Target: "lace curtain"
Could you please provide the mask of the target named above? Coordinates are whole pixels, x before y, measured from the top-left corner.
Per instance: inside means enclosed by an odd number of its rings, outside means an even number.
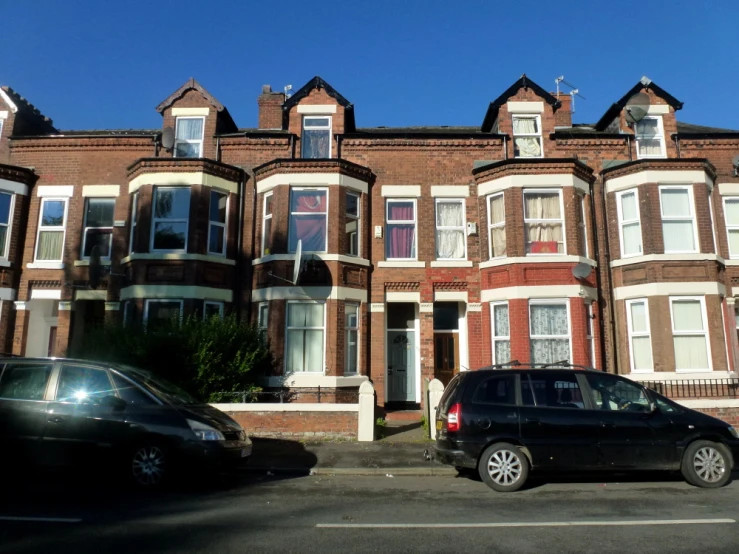
[[[507,251],[505,227],[504,195],[498,195],[490,198],[490,239],[492,248],[491,257],[505,256]]]
[[[525,198],[525,220],[554,220],[552,221],[525,222],[525,230],[527,241],[527,253],[563,253],[563,229],[561,217],[559,193],[526,193]]]
[[[531,135],[538,134],[537,121],[535,118],[513,118],[513,130],[516,153],[516,157],[537,157],[541,156],[541,150],[540,137],[536,136],[517,136],[520,135]]]
[[[437,259],[461,259],[465,257],[463,205],[458,203],[437,203],[437,227],[447,227],[444,229],[437,229]],[[457,227],[453,229],[449,229],[448,227]]]
[[[530,310],[531,360],[535,363],[549,363],[570,359],[569,330],[567,315],[567,309],[565,305],[532,305]],[[545,337],[559,337],[557,338],[543,338]]]

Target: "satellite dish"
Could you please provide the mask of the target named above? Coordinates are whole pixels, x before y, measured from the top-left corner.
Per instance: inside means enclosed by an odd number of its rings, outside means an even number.
[[[174,147],[175,137],[174,129],[171,127],[167,127],[163,129],[162,138],[162,145],[166,150],[170,150]]]
[[[579,263],[572,268],[572,275],[578,279],[584,279],[590,276],[592,272],[592,266],[588,264],[584,263]]]
[[[631,123],[635,123],[642,120],[647,115],[650,103],[650,98],[645,92],[639,92],[631,97],[627,102],[625,108],[627,121]]]
[[[300,274],[302,259],[302,241],[300,238],[297,243],[295,258],[293,269],[293,275],[292,284],[297,285]]]
[[[99,246],[96,245],[91,248],[88,275],[90,289],[97,289],[100,284],[102,273],[102,267]]]

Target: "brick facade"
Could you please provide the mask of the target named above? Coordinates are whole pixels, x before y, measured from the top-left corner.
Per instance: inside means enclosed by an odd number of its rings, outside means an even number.
[[[39,111],[7,86],[0,95],[0,191],[14,197],[5,257],[0,257],[0,348],[20,354],[62,353],[84,334],[84,322],[94,313],[108,321],[146,319],[166,302],[188,314],[216,308],[262,324],[281,367],[264,381],[269,386],[356,388],[363,378],[372,379],[380,406],[419,404],[430,378],[449,379],[455,372],[509,360],[575,363],[642,378],[725,377],[735,370],[739,347],[734,320],[734,285],[739,283],[739,251],[731,252],[732,215],[724,208],[739,196],[739,180],[731,161],[739,151],[739,132],[684,124],[675,117],[683,104],[644,78],[593,124],[573,124],[569,94],[551,95],[524,76],[490,104],[480,127],[357,128],[352,104],[318,76],[288,98],[265,85],[258,98],[259,128],[239,129],[224,106],[192,78],[159,105],[161,129],[119,131],[59,131]],[[88,201],[99,197],[114,199],[109,268],[96,290],[90,287],[89,260],[83,252]],[[67,217],[59,260],[42,260],[53,241],[41,246],[42,207],[46,201],[62,202]],[[629,97],[645,91],[652,102],[644,119],[662,132],[647,138],[627,117]],[[298,284],[292,283],[297,237],[304,245]],[[624,217],[631,193],[638,198],[631,227]],[[188,127],[179,118],[202,120]]]

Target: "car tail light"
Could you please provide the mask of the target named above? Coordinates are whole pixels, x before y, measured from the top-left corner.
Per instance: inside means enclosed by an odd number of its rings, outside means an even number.
[[[447,431],[451,432],[455,432],[460,430],[462,418],[461,404],[455,402],[450,408],[447,414]]]

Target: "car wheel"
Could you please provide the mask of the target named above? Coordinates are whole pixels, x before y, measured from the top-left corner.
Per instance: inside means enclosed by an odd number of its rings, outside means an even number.
[[[733,462],[730,451],[723,444],[710,441],[701,440],[691,443],[685,450],[681,466],[682,473],[687,482],[696,486],[706,488],[718,488],[727,484],[731,477]]]
[[[483,452],[478,464],[478,471],[483,481],[491,488],[499,492],[512,492],[521,488],[527,480],[529,472],[529,461],[517,446],[507,443],[498,443],[490,446]]]
[[[143,488],[155,488],[159,487],[168,479],[169,473],[169,463],[167,451],[165,447],[159,443],[155,442],[146,442],[138,445],[131,450],[131,454],[129,458],[129,475],[135,484]]]

